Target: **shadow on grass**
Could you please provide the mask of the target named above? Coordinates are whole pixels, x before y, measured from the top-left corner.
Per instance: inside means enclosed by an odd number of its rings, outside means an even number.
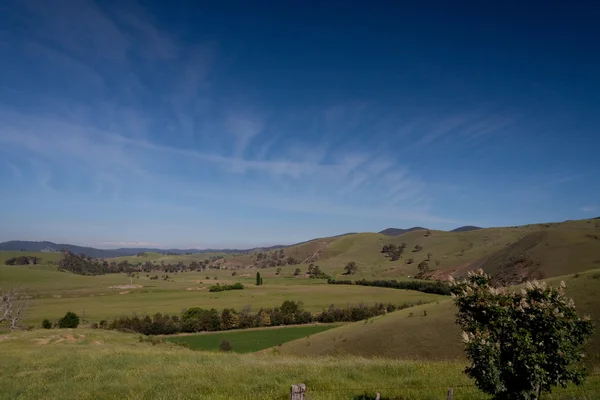
[[[376,400],[376,396],[377,395],[373,394],[363,393],[365,394],[358,395],[353,397],[352,400]],[[381,395],[380,400],[392,400],[391,398],[382,396]],[[399,397],[398,400],[400,400]]]

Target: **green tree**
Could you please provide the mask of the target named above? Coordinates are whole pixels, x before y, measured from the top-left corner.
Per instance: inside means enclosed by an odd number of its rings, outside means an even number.
[[[256,275],[256,285],[259,286],[260,286],[262,282],[260,272],[257,272]]]
[[[418,264],[418,269],[419,273],[417,275],[418,278],[424,277],[427,272],[429,272],[429,266],[427,261],[423,261]]]
[[[296,268],[294,272],[294,276],[297,276],[301,274],[301,272],[300,268]]]
[[[493,288],[490,277],[480,270],[470,274],[465,281],[451,283],[451,289],[458,310],[457,323],[462,327],[466,353],[470,362],[465,372],[476,381],[477,386],[496,400],[538,400],[542,392],[551,392],[553,387],[559,385],[565,387],[570,381],[578,385],[584,381],[586,372],[580,365],[583,356],[582,348],[593,332],[594,327],[589,318],[578,317],[573,301],[565,295],[563,281],[558,288],[547,287],[545,283],[530,282],[519,292]]]
[[[52,328],[52,324],[48,319],[44,319],[42,322],[42,328],[46,329],[50,329]]]
[[[280,308],[280,312],[283,314],[289,315],[294,314],[298,311],[299,311],[299,307],[297,303],[293,301],[287,300],[285,300],[282,304]]]
[[[350,261],[344,268],[345,271],[344,274],[349,275],[357,274],[355,273],[358,272],[358,266],[355,261]]]
[[[71,312],[67,312],[64,317],[59,320],[58,323],[59,328],[77,328],[80,322],[79,318],[75,313]]]

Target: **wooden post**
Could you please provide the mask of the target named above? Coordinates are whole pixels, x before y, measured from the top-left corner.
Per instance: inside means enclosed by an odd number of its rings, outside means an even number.
[[[449,388],[448,391],[447,400],[452,400],[453,398],[453,388]]]
[[[291,386],[290,396],[290,400],[306,400],[305,394],[306,392],[306,385],[304,384],[299,384],[295,385]]]

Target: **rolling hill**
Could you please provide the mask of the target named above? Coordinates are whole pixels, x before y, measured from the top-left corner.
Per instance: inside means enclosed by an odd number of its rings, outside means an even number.
[[[357,355],[367,357],[381,357],[420,360],[464,360],[460,329],[455,323],[455,309],[451,299],[435,303],[423,305],[395,312],[369,320],[353,323],[305,338],[285,343],[278,348],[281,353],[302,356],[331,355]],[[584,273],[552,278],[547,281],[552,285],[558,285],[562,279],[567,284],[567,294],[573,298],[580,314],[589,315],[597,326],[600,321],[600,299],[597,295],[600,290],[600,270],[593,270]],[[593,365],[600,364],[600,333],[597,329],[588,347],[588,362]]]

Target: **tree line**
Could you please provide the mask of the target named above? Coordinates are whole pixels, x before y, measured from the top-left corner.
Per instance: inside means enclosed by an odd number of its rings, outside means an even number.
[[[7,259],[3,264],[11,266],[16,265],[35,265],[41,263],[41,258],[33,256],[19,256],[18,257],[14,257]]]
[[[126,260],[118,262],[92,258],[83,254],[78,255],[68,251],[64,251],[62,259],[57,263],[59,268],[62,270],[81,275],[98,275],[112,273],[125,273],[132,274],[136,272],[144,272],[148,273],[158,271],[162,271],[168,273],[172,273],[196,271],[205,271],[213,266],[213,262],[220,258],[215,258],[211,260],[194,261],[188,266],[181,262],[173,264],[163,262],[156,264],[149,262],[133,264]]]
[[[109,322],[103,321],[99,324],[93,324],[92,327],[130,331],[150,335],[201,332],[206,331],[216,331],[297,324],[347,322],[359,321],[401,309],[424,303],[420,302],[414,304],[404,303],[399,305],[379,303],[371,306],[363,304],[341,308],[333,305],[319,313],[313,314],[303,309],[302,303],[286,300],[278,308],[261,308],[255,313],[251,312],[250,307],[246,307],[239,311],[231,308],[223,309],[220,313],[215,309],[205,309],[198,307],[193,307],[188,309],[180,315],[170,315],[157,313],[152,316],[122,316]]]
[[[353,283],[349,280],[341,280],[329,279],[327,284],[339,284],[350,285],[352,284],[366,286],[372,286],[398,289],[413,290],[432,294],[449,295],[451,294],[449,285],[440,281],[429,281],[431,282],[415,281],[377,280],[369,281],[364,279],[355,281]]]

